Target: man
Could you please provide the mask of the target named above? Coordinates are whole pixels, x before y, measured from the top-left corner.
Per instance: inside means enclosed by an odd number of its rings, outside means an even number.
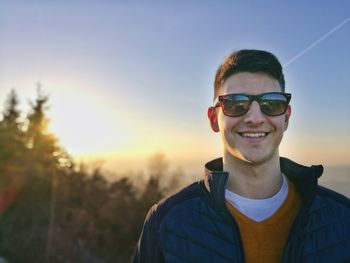
[[[214,106],[208,109],[208,116],[212,130],[220,134],[223,147],[223,157],[207,163],[204,180],[193,184],[157,204],[150,209],[135,253],[134,262],[327,262],[350,262],[350,199],[316,184],[324,169],[321,165],[308,167],[300,165],[288,159],[279,156],[279,146],[291,115],[290,99],[292,94],[285,93],[285,82],[281,64],[273,54],[258,50],[240,50],[229,55],[217,71],[214,84]]]

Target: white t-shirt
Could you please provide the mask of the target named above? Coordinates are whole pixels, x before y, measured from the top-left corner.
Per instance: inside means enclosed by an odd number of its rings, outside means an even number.
[[[288,194],[288,181],[282,173],[283,181],[282,186],[278,192],[273,196],[269,198],[265,199],[252,199],[241,196],[234,193],[226,189],[225,193],[225,197],[227,201],[228,201],[237,209],[242,213],[253,220],[257,222],[263,221],[273,215],[283,203],[286,198]]]

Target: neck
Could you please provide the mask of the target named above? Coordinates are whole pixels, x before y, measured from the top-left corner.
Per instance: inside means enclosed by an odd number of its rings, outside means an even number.
[[[245,197],[255,199],[264,199],[273,196],[280,188],[282,184],[282,177],[279,160],[278,151],[273,157],[262,163],[256,164],[243,161],[235,157],[228,153],[224,154],[223,161],[223,170],[229,172],[229,176],[227,188],[230,191]]]

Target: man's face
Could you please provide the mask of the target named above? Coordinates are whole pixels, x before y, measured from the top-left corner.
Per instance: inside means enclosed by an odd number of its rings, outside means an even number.
[[[208,115],[212,129],[216,132],[220,132],[221,138],[223,144],[224,156],[228,154],[245,162],[256,164],[261,164],[273,158],[279,158],[278,148],[283,136],[284,131],[287,129],[289,117],[291,113],[291,109],[289,105],[285,114],[278,116],[269,116],[262,113],[258,102],[253,101],[248,112],[242,116],[236,117],[231,117],[224,115],[220,107],[215,108],[209,108]],[[281,92],[280,86],[277,80],[264,73],[256,73],[242,72],[230,76],[224,83],[221,89],[220,95],[235,93],[243,93],[251,95],[255,95],[268,92]]]

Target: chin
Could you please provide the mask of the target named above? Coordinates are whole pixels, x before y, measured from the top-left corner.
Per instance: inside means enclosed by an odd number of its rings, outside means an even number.
[[[268,160],[264,159],[261,159],[256,158],[252,159],[246,159],[248,160],[244,161],[250,165],[260,165],[266,162]]]
[[[278,157],[279,156],[278,151],[253,151],[239,151],[238,149],[230,148],[226,148],[226,154],[232,158],[233,157],[236,161],[245,163],[251,165],[260,165],[264,163],[268,162],[273,159]]]
[[[246,163],[252,165],[260,165],[264,163],[266,163],[273,159],[275,156],[278,156],[278,154],[276,155],[276,152],[273,152],[269,154],[265,153],[255,153],[251,154],[247,153],[241,153],[238,155],[235,157]]]
[[[251,163],[249,164],[260,165],[266,163],[267,163],[275,158],[278,158],[278,153],[274,152],[270,154],[259,155],[257,156],[246,156],[245,158],[246,162]]]

